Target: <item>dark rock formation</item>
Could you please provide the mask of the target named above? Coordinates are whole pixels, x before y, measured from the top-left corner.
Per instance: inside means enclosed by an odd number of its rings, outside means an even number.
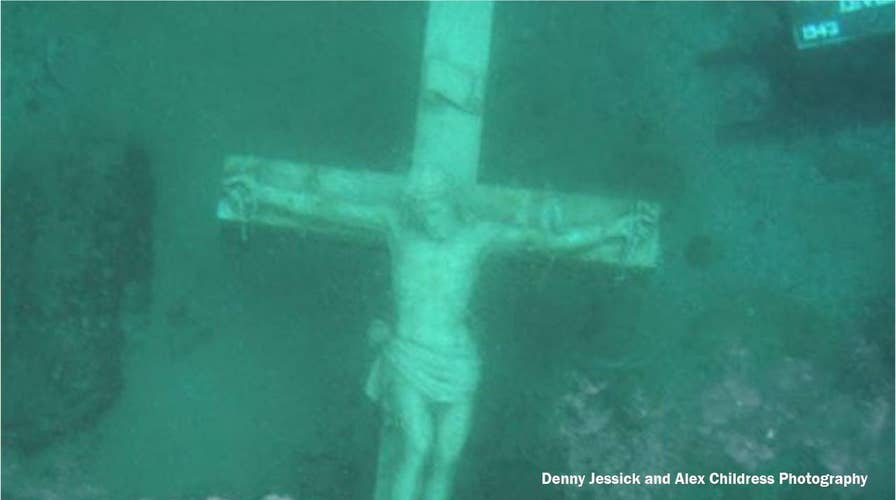
[[[152,216],[154,193],[150,159],[142,146],[116,141],[71,140],[70,144],[78,148],[56,148],[54,154],[39,145],[17,149],[4,159],[2,194],[3,309],[2,320],[2,428],[6,444],[26,453],[37,451],[55,440],[91,425],[119,397],[122,381],[120,361],[123,339],[121,317],[124,294],[139,290],[147,291],[152,261]]]

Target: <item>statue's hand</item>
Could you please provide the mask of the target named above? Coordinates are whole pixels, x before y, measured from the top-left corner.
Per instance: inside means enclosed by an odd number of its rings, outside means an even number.
[[[224,196],[229,206],[237,216],[245,220],[249,219],[257,209],[256,192],[258,188],[257,183],[250,175],[240,174],[226,179],[223,184],[224,188]]]
[[[639,201],[634,206],[631,211],[615,221],[608,229],[607,234],[608,238],[617,238],[623,240],[623,251],[626,258],[634,249],[639,247],[652,237],[656,230],[659,214],[658,208],[645,202]]]

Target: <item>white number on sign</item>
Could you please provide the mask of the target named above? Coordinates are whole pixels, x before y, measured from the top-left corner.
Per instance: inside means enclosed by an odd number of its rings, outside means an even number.
[[[830,38],[838,36],[840,33],[838,22],[834,21],[826,21],[818,23],[803,25],[801,30],[803,39],[806,40],[813,40],[821,38]]]

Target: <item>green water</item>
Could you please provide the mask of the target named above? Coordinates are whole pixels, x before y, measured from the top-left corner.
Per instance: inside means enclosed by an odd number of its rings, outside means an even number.
[[[893,104],[892,37],[825,52],[794,53],[777,5],[759,3],[504,3],[496,5],[479,178],[492,183],[565,192],[612,193],[660,201],[663,260],[654,271],[636,272],[558,260],[490,258],[483,264],[469,314],[485,359],[473,427],[456,480],[457,499],[538,498],[891,498],[893,494],[893,115]],[[298,499],[368,499],[373,488],[380,416],[361,391],[372,357],[364,336],[369,320],[392,307],[386,248],[353,245],[310,235],[248,227],[247,241],[214,218],[224,156],[239,153],[391,172],[410,166],[426,6],[418,3],[2,3],[3,343],[2,496],[11,499],[261,498],[272,492]],[[584,474],[607,473],[868,474],[867,487],[747,486],[568,487],[540,485],[542,473]],[[101,227],[89,237],[77,229],[121,217],[120,206],[133,207],[146,232]],[[114,265],[90,264],[97,243]],[[130,167],[124,180],[113,180],[118,163]],[[117,161],[117,144],[130,149]]]

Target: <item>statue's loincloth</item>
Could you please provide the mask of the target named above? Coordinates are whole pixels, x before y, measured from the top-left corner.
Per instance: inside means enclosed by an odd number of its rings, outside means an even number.
[[[382,402],[383,396],[393,383],[409,383],[430,402],[447,403],[457,402],[470,397],[478,385],[480,373],[480,359],[476,347],[468,338],[454,346],[428,346],[416,340],[392,336],[383,346],[372,367],[366,383],[365,392],[373,401]]]

